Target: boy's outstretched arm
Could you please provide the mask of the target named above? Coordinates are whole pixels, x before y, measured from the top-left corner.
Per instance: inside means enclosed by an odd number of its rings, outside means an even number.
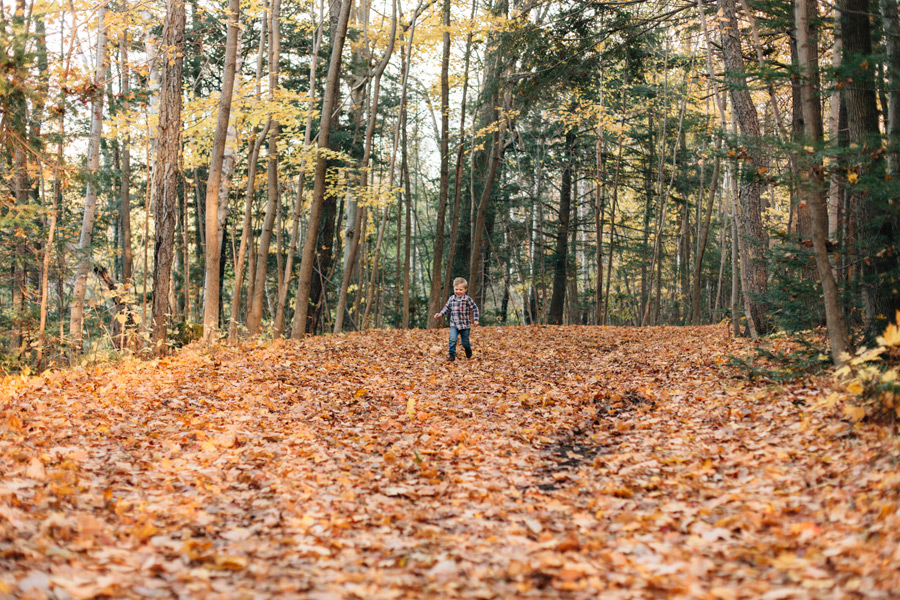
[[[444,308],[439,312],[434,315],[433,319],[438,319],[444,316],[449,310],[450,303],[450,299],[448,299],[448,300],[445,304]]]

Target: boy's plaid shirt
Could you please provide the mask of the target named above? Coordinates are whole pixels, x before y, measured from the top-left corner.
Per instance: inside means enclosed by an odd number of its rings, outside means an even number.
[[[439,314],[443,316],[449,312],[450,316],[450,324],[458,329],[470,329],[471,325],[469,308],[471,309],[474,321],[479,322],[479,311],[477,306],[473,299],[469,296],[465,295],[458,297],[454,293],[448,300],[445,306]]]

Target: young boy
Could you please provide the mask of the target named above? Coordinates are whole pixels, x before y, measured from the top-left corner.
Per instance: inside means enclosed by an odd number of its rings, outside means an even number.
[[[451,362],[455,360],[457,339],[460,338],[467,358],[471,358],[472,354],[470,342],[470,333],[471,327],[479,325],[479,310],[473,299],[467,295],[468,284],[465,278],[457,277],[453,282],[454,295],[450,296],[444,308],[433,316],[437,320],[449,312],[450,313],[449,356],[447,360]],[[472,319],[470,322],[470,308],[472,312]]]

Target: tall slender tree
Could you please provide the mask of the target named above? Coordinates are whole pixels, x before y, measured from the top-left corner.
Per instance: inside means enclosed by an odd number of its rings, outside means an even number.
[[[224,155],[232,102],[237,59],[240,24],[240,0],[229,0],[226,16],[227,24],[225,58],[221,96],[219,100],[217,120],[210,160],[205,202],[206,212],[206,239],[203,332],[203,343],[210,344],[216,340],[219,324],[220,288],[220,263],[221,259],[220,242],[220,188]]]
[[[108,30],[106,20],[108,0],[101,4],[97,13],[98,27],[97,54],[93,82],[95,92],[92,99],[91,112],[90,137],[88,143],[87,170],[87,181],[82,225],[77,248],[78,267],[76,275],[70,319],[70,333],[72,345],[76,353],[81,352],[83,343],[84,306],[88,275],[92,264],[91,249],[97,202],[97,180],[100,161],[100,143],[102,131],[104,96],[108,63]]]
[[[184,0],[167,0],[163,50],[165,58],[162,69],[157,155],[153,174],[152,193],[156,229],[154,251],[152,330],[151,339],[154,354],[161,355],[167,354],[167,330],[169,314],[169,294],[174,253],[174,241],[179,180],[181,179],[182,124],[182,91],[186,16]]]
[[[298,279],[297,298],[291,333],[292,338],[298,339],[305,335],[305,325],[307,320],[309,291],[313,272],[317,237],[322,215],[322,207],[326,191],[327,150],[340,77],[343,47],[346,37],[352,0],[342,0],[333,38],[328,72],[326,80],[319,129],[313,195]]]

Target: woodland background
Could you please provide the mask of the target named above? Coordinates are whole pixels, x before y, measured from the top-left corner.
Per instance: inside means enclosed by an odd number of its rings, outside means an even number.
[[[897,204],[900,163],[900,28],[897,0],[687,2],[664,0],[609,2],[508,1],[322,2],[169,0],[165,2],[2,0],[0,12],[0,370],[34,370],[113,353],[159,354],[198,337],[289,336],[370,328],[436,327],[430,317],[449,295],[451,277],[466,276],[486,324],[554,323],[620,325],[701,324],[731,319],[735,331],[757,337],[776,330],[802,331],[826,325],[833,358],[881,332],[898,307]]]

